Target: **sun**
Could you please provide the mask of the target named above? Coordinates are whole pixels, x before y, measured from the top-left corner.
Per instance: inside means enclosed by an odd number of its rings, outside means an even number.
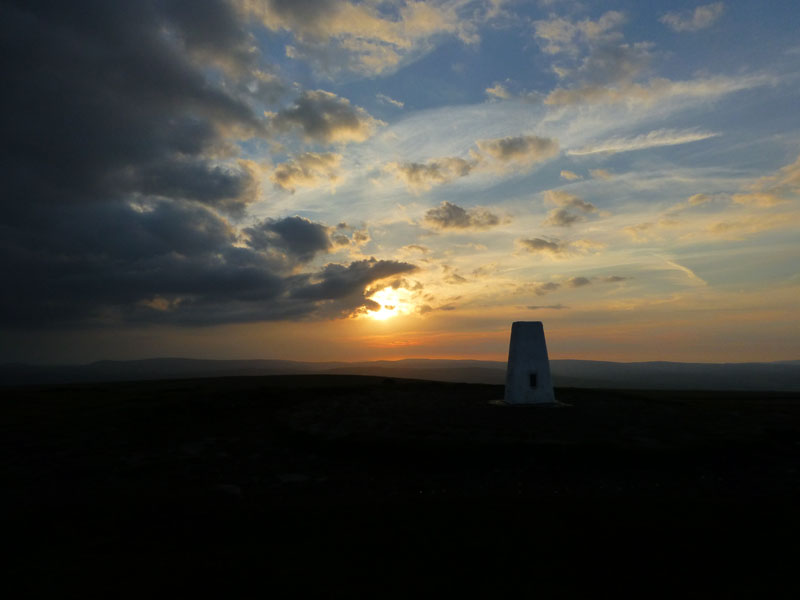
[[[408,291],[401,288],[395,289],[391,287],[386,287],[371,295],[370,299],[381,305],[380,309],[367,312],[368,316],[372,319],[382,321],[401,315],[407,314],[411,311],[413,307],[410,301]]]

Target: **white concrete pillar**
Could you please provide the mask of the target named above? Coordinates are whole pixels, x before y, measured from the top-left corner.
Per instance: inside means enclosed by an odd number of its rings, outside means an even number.
[[[509,404],[556,404],[555,400],[543,327],[542,322],[524,322],[520,321],[512,324],[505,388],[505,402]]]

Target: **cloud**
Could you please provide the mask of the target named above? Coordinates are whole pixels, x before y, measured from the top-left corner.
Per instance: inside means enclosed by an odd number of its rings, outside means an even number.
[[[459,3],[447,3],[439,4],[411,1],[388,5],[332,0],[267,0],[260,2],[249,0],[235,0],[242,12],[259,21],[271,31],[289,31],[295,40],[287,48],[288,56],[310,60],[317,70],[331,74],[344,70],[368,76],[386,74],[432,49],[436,39],[445,36],[455,36],[469,44],[478,40],[468,14],[459,14]]]
[[[330,251],[329,227],[297,217],[262,222],[240,233],[225,219],[200,203],[161,199],[142,204],[122,203],[53,207],[35,230],[17,231],[3,239],[4,262],[15,274],[15,287],[0,294],[3,327],[10,328],[48,328],[79,325],[85,327],[123,323],[168,323],[201,325],[269,320],[334,318],[365,306],[364,289],[378,279],[413,271],[413,264],[372,259],[300,273],[313,259]]]
[[[762,177],[748,186],[744,192],[733,195],[732,199],[735,203],[762,207],[770,207],[785,203],[800,198],[800,156],[794,163],[784,166],[774,174]]]
[[[526,306],[527,309],[532,310],[543,310],[547,309],[552,310],[558,310],[569,309],[570,307],[559,303],[554,305],[532,305]]]
[[[544,98],[544,103],[548,105],[566,106],[580,104],[643,104],[647,105],[675,98],[692,98],[711,99],[745,89],[749,89],[771,83],[773,79],[767,76],[745,76],[737,77],[716,76],[682,81],[674,81],[663,78],[654,78],[644,83],[624,81],[612,86],[602,84],[582,83],[575,87],[567,88],[557,87]]]
[[[541,238],[532,238],[530,239],[521,239],[517,241],[523,248],[525,250],[531,253],[543,253],[553,255],[561,255],[566,253],[568,249],[568,244],[557,240],[548,240]]]
[[[293,105],[278,112],[270,115],[270,123],[278,132],[285,132],[297,128],[301,130],[307,140],[328,144],[340,142],[360,142],[366,140],[377,127],[386,124],[374,118],[362,108],[353,105],[346,99],[324,90],[309,90],[303,92],[295,101]]]
[[[583,58],[577,68],[565,70],[562,76],[571,75],[576,77],[586,84],[593,84],[597,85],[626,82],[630,81],[646,69],[652,59],[652,43],[643,42],[634,44],[616,43],[593,47],[587,56]]]
[[[693,11],[669,12],[663,15],[659,20],[672,29],[678,32],[695,32],[707,28],[717,21],[724,11],[724,4],[720,2],[709,4],[696,7]]]
[[[559,151],[559,146],[556,140],[530,135],[521,135],[519,136],[480,140],[475,143],[481,152],[486,154],[502,164],[514,164],[526,166],[549,159],[557,155]]]
[[[491,169],[502,173],[510,167],[528,168],[537,162],[541,162],[558,154],[558,144],[555,140],[531,135],[479,140],[476,143],[477,148],[470,151],[471,159],[457,157],[441,157],[432,159],[426,162],[390,162],[383,167],[415,192],[426,191],[437,185],[447,183],[457,178],[464,177],[479,169]]]
[[[294,192],[297,187],[315,187],[323,182],[336,183],[339,179],[339,169],[342,158],[342,154],[332,153],[318,153],[308,152],[300,155],[276,167],[270,178],[276,186],[288,191]]]
[[[397,108],[404,108],[404,102],[394,99],[382,93],[377,93],[376,97],[380,102],[391,105]]]
[[[594,282],[609,283],[615,283],[628,280],[628,277],[614,276],[597,276],[590,278],[582,276],[575,276],[564,279],[560,282],[556,281],[552,281],[544,283],[535,283],[524,286],[523,291],[532,293],[538,296],[543,296],[561,289],[565,287],[574,288],[580,288],[590,285]],[[527,307],[530,308],[555,308],[550,306]]]
[[[572,277],[565,280],[565,284],[570,287],[574,288],[581,287],[591,284],[591,281],[585,277],[580,276],[578,277]]]
[[[596,253],[604,248],[605,244],[591,240],[581,239],[570,242],[553,238],[549,239],[536,237],[538,238],[522,238],[517,240],[517,244],[521,247],[523,251],[535,254],[544,254],[549,255],[554,258],[565,258],[571,255],[578,254]]]
[[[713,198],[707,194],[695,194],[691,196],[687,199],[687,203],[692,206],[695,206],[705,204],[713,200]]]
[[[609,180],[614,176],[608,170],[602,169],[590,169],[589,172],[592,178],[596,179]]]
[[[544,296],[561,288],[561,284],[556,282],[548,282],[544,283],[535,283],[530,286],[531,290],[535,295],[540,296]]]
[[[278,220],[268,219],[253,227],[246,228],[242,231],[249,237],[248,245],[255,250],[264,251],[270,249],[276,249],[288,256],[290,264],[297,262],[304,263],[313,259],[316,254],[328,251],[332,245],[329,236],[330,228],[321,224],[312,222],[302,217],[295,216]]]
[[[558,207],[550,211],[547,218],[544,222],[545,225],[567,227],[577,222],[585,221],[587,215],[598,212],[596,206],[584,200],[577,196],[561,190],[546,190],[544,194],[545,201]]]
[[[44,3],[4,7],[0,28],[4,40],[5,82],[12,92],[1,94],[4,143],[0,149],[0,194],[4,204],[2,262],[15,281],[0,294],[3,326],[14,328],[80,327],[128,322],[215,323],[287,318],[316,318],[322,315],[316,302],[290,302],[288,294],[298,283],[296,269],[328,251],[324,237],[314,238],[315,225],[295,231],[286,219],[254,226],[265,239],[258,243],[238,230],[229,217],[239,218],[259,194],[261,166],[237,158],[239,144],[269,134],[263,108],[281,89],[230,3],[218,0],[96,3],[88,11],[84,3]]]
[[[6,86],[15,92],[1,95],[4,142],[0,151],[1,193],[18,213],[38,212],[38,206],[119,201],[130,194],[199,202],[223,211],[239,212],[257,196],[258,174],[245,163],[228,158],[231,141],[264,135],[264,122],[251,107],[262,91],[241,85],[259,76],[259,52],[248,49],[241,24],[225,1],[205,0],[196,5],[183,2],[161,3],[115,3],[90,12],[81,6],[40,5],[35,8],[4,8],[2,23]],[[212,66],[222,69],[212,82],[205,73]],[[216,26],[208,33],[212,19]]]
[[[388,163],[384,168],[394,174],[396,178],[405,183],[408,188],[416,192],[429,190],[435,185],[443,184],[458,178],[467,176],[477,167],[478,161],[465,159],[457,157],[443,157],[430,160],[426,163],[410,162],[400,163],[396,162]]]
[[[554,54],[565,52],[577,52],[576,46],[580,43],[595,42],[619,37],[614,30],[626,22],[626,18],[623,13],[616,11],[608,11],[596,20],[586,19],[578,21],[574,21],[561,17],[552,17],[548,19],[534,21],[533,25],[535,37],[539,40],[543,50],[547,53]]]
[[[251,162],[244,160],[237,161],[194,160],[175,157],[174,159],[129,170],[126,174],[119,177],[118,183],[120,192],[126,189],[133,193],[156,197],[191,200],[205,204],[223,212],[240,215],[248,204],[253,203],[258,196],[260,169]]]
[[[429,253],[429,248],[421,245],[415,244],[411,244],[402,247],[401,250],[413,251],[418,252],[425,254]]]
[[[566,151],[570,155],[586,155],[598,153],[604,153],[611,154],[646,149],[655,147],[679,145],[707,139],[718,136],[718,133],[689,130],[673,130],[661,129],[629,138],[617,137],[585,146],[581,148]]]
[[[674,261],[666,260],[664,262],[667,267],[681,272],[685,274],[691,280],[702,285],[707,285],[707,282],[701,278],[691,269]]]
[[[645,222],[634,225],[624,227],[623,231],[629,235],[634,241],[641,242],[660,238],[662,233],[665,229],[674,228],[683,224],[683,222],[670,216],[664,216],[654,221]]]
[[[317,303],[319,312],[328,317],[341,317],[364,313],[376,309],[376,303],[365,296],[372,292],[367,290],[370,285],[378,281],[399,275],[414,272],[416,267],[408,263],[390,260],[378,260],[371,258],[354,262],[347,266],[336,264],[328,264],[319,273],[301,278],[302,283],[290,292],[290,299],[301,301],[311,301]]]
[[[427,223],[438,229],[487,229],[492,227],[498,225],[500,221],[497,215],[483,209],[472,209],[468,211],[461,207],[452,203],[445,201],[439,207],[433,208],[427,211],[424,218]]]
[[[542,224],[553,226],[568,227],[575,223],[584,221],[585,217],[581,215],[562,208],[563,209],[554,209],[549,212],[548,216]]]
[[[356,250],[371,241],[371,237],[369,231],[366,227],[360,228],[349,225],[344,222],[340,222],[336,227],[331,230],[330,235],[331,241],[337,246],[348,246]]]
[[[698,193],[670,207],[654,220],[640,223],[622,229],[637,242],[661,239],[670,234],[680,236],[680,240],[697,241],[741,240],[771,230],[796,227],[800,218],[793,205],[800,199],[800,157],[796,161],[741,187],[740,193]],[[779,211],[777,207],[785,205],[790,208]]]
[[[495,82],[491,87],[485,89],[485,93],[489,96],[498,99],[507,99],[511,98],[511,94],[508,90],[503,84],[499,82]]]
[[[734,240],[740,240],[762,232],[784,227],[796,228],[800,222],[800,217],[796,214],[771,214],[769,215],[747,215],[737,218],[730,218],[723,221],[714,222],[707,227],[706,232],[719,239]]]
[[[443,276],[442,280],[446,283],[453,285],[458,285],[463,284],[468,282],[469,280],[459,274],[451,267],[447,265],[443,265],[444,276]]]
[[[560,172],[560,176],[564,179],[569,180],[578,180],[583,178],[579,175],[571,171],[567,170],[563,170]]]

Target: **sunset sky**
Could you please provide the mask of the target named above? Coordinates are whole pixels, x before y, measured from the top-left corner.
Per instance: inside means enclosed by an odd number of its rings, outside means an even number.
[[[719,362],[800,359],[800,7],[795,0],[755,2],[639,2],[452,0],[438,2],[301,0],[173,0],[48,2],[29,0],[0,4],[3,73],[0,249],[4,274],[0,361],[75,362],[167,356],[312,360],[364,360],[415,357],[505,359],[512,320],[543,320],[551,358]]]

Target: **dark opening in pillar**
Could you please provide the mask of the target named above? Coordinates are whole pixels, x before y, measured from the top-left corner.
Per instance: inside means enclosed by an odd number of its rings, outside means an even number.
[[[537,386],[537,374],[535,373],[530,373],[530,387],[532,388],[536,388]]]

